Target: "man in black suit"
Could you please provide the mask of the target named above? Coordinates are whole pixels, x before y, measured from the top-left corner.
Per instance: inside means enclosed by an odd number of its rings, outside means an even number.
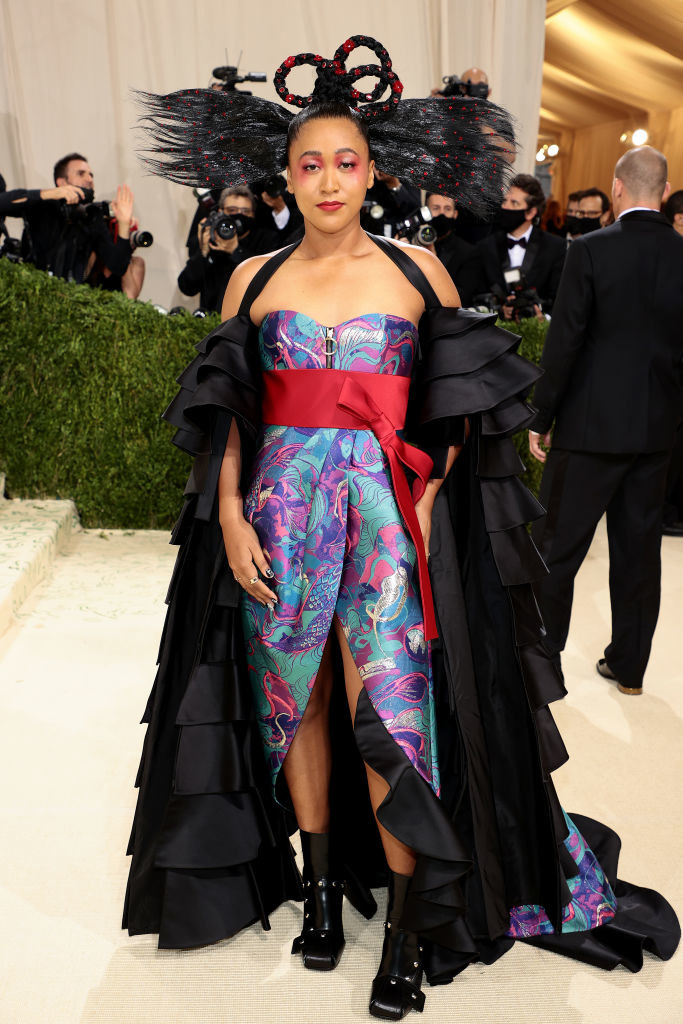
[[[511,271],[517,271],[516,278],[521,272],[528,286],[535,288],[545,310],[551,311],[557,291],[566,253],[566,242],[562,239],[544,231],[537,225],[545,205],[545,197],[539,181],[531,175],[519,174],[512,179],[496,221],[500,229],[478,243],[483,258],[484,276],[491,290],[503,289],[507,294],[511,281]]]
[[[457,288],[462,306],[466,307],[472,304],[475,296],[487,289],[483,277],[481,253],[478,247],[470,244],[456,234],[454,230],[459,214],[453,199],[437,193],[428,193],[425,202],[432,216],[431,224],[437,235],[436,241],[427,246],[443,263]]]
[[[568,632],[575,576],[584,559],[601,516],[606,512],[609,544],[612,639],[596,669],[603,676],[617,681],[621,693],[640,694],[660,603],[662,512],[670,453],[683,409],[683,241],[658,209],[668,191],[666,158],[649,146],[627,152],[616,165],[612,194],[616,223],[571,242],[541,362],[545,374],[536,387],[534,401],[539,409],[528,437],[532,454],[545,464],[540,499],[548,513],[535,527],[534,537],[550,571],[537,590],[547,632],[545,644],[558,665]]]

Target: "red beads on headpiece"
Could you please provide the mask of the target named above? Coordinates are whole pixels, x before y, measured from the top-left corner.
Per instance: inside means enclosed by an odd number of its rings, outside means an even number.
[[[354,108],[367,117],[376,117],[378,113],[389,113],[399,102],[403,87],[392,68],[392,64],[387,51],[376,39],[361,34],[349,38],[337,49],[331,62],[317,54],[305,53],[287,57],[275,72],[274,83],[278,94],[289,104],[303,108],[311,103],[340,102]],[[311,95],[306,97],[290,93],[285,83],[287,76],[294,66],[310,65],[316,68],[316,83]],[[347,56],[358,47],[366,47],[372,50],[380,60],[380,64],[367,64],[349,69],[345,68]],[[377,84],[370,93],[361,93],[354,84],[364,77],[377,77]],[[388,88],[391,92],[387,98],[381,99]]]

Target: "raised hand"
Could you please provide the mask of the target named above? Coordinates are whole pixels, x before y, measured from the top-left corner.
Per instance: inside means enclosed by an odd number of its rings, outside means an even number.
[[[119,223],[119,229],[122,226],[129,226],[132,219],[133,203],[134,198],[132,190],[126,185],[122,185],[117,188],[117,194],[111,205],[113,213]]]

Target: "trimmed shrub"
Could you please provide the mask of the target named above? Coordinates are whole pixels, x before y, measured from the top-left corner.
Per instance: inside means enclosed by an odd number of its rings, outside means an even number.
[[[123,296],[65,282],[29,267],[0,260],[0,468],[6,473],[8,493],[14,497],[61,497],[74,499],[84,526],[137,529],[170,527],[180,510],[183,490],[189,470],[189,458],[169,443],[173,431],[159,416],[177,391],[175,379],[195,353],[193,346],[220,322],[217,315],[200,320],[185,314],[170,317],[162,315],[149,303],[132,302]],[[536,362],[541,354],[546,324],[529,320],[520,325],[505,325],[523,336],[519,352]],[[534,464],[525,482],[534,487],[539,477],[538,464],[529,458],[525,436],[516,439],[525,462]]]

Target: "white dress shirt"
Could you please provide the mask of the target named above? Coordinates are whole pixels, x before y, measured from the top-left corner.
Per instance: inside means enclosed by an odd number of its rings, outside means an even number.
[[[283,229],[290,219],[290,211],[287,205],[285,204],[284,208],[280,211],[271,210],[273,218],[278,229]]]
[[[621,219],[624,215],[636,211],[661,212],[653,208],[640,206],[635,206],[622,211],[617,219]]]
[[[520,267],[523,261],[526,250],[523,246],[517,244],[508,249],[508,254],[510,262],[510,268],[516,268]],[[527,231],[522,235],[515,239],[517,242],[526,238],[527,246],[533,228],[533,224],[530,224]],[[511,240],[514,236],[508,233],[507,238]]]

